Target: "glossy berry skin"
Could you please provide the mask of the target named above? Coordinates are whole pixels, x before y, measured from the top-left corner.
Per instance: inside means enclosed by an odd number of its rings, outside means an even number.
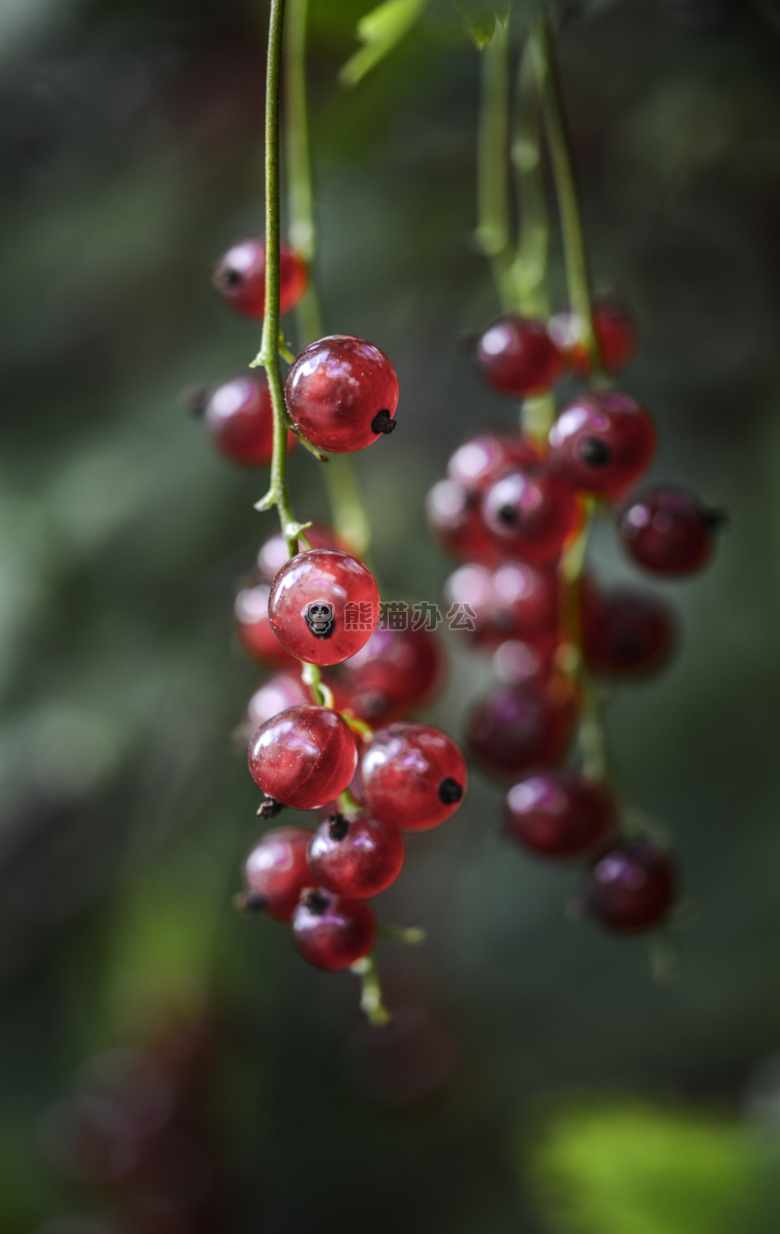
[[[263,237],[249,237],[231,247],[221,258],[214,271],[213,284],[226,304],[240,315],[259,320],[263,318],[265,305],[265,245]],[[280,312],[285,315],[301,300],[308,283],[308,267],[298,253],[283,240],[280,245]]]
[[[465,794],[467,783],[466,763],[456,744],[439,729],[424,724],[400,722],[377,732],[361,759],[361,774],[367,807],[371,814],[406,830],[421,831],[437,826],[457,810]]]
[[[249,909],[262,909],[275,920],[286,922],[290,921],[303,889],[314,882],[308,856],[313,833],[305,828],[283,827],[266,832],[249,853],[244,864],[244,880],[247,891],[246,904]]]
[[[258,729],[250,741],[248,753],[249,770],[254,781],[267,795],[284,805],[301,809],[316,809],[336,799],[347,787],[357,766],[357,752],[353,732],[338,713],[325,707],[306,705],[287,709],[274,716]]]
[[[276,576],[289,559],[289,555],[285,538],[280,532],[269,537],[262,545],[257,555],[257,569],[262,580],[272,584]],[[330,549],[349,553],[349,548],[331,528],[317,523],[306,528],[305,535],[312,549]]]
[[[484,495],[482,506],[483,520],[505,555],[537,565],[549,564],[555,560],[580,526],[582,518],[580,502],[571,486],[542,466],[521,470],[512,470],[493,483]]]
[[[616,375],[630,364],[638,349],[639,337],[636,325],[627,308],[615,297],[607,296],[595,300],[593,304],[593,322],[603,368],[607,374]],[[573,367],[583,375],[590,371],[589,357],[583,342],[583,331],[580,317],[572,311],[556,314],[549,322],[548,329],[551,337]]]
[[[392,363],[378,347],[354,336],[332,335],[311,343],[298,354],[288,373],[285,385],[286,404],[294,425],[318,449],[339,453],[361,450],[395,428],[394,416],[399,398],[398,380]]]
[[[510,788],[506,797],[504,820],[505,833],[531,852],[540,856],[566,858],[582,855],[604,838],[615,825],[616,813],[612,796],[603,784],[587,779],[581,774],[569,768],[538,770],[525,776]]]
[[[443,652],[435,635],[422,627],[416,631],[408,627],[404,631],[377,627],[362,649],[342,665],[343,682],[359,707],[361,697],[379,696],[387,708],[403,709],[418,706],[431,700],[441,683],[444,674]]]
[[[642,405],[628,395],[614,391],[593,391],[572,402],[560,413],[549,434],[550,449],[547,460],[550,470],[576,489],[597,494],[610,499],[617,498],[640,477],[650,464],[655,450],[656,434],[652,420]]]
[[[508,315],[498,319],[479,336],[476,349],[476,357],[479,370],[485,381],[498,392],[516,398],[524,398],[545,392],[562,377],[566,362],[550,337],[545,324],[539,321],[514,315]]]
[[[447,466],[447,476],[469,493],[483,493],[491,483],[506,471],[516,467],[534,467],[542,461],[539,448],[532,439],[520,433],[497,429],[466,440],[452,455]]]
[[[469,492],[454,480],[445,479],[434,484],[426,499],[426,512],[429,529],[445,553],[463,561],[478,561],[488,565],[498,565],[502,551],[481,518],[481,498],[479,492]]]
[[[400,872],[404,859],[404,840],[398,828],[391,823],[373,818],[370,813],[362,812],[349,819],[335,813],[319,827],[311,839],[309,859],[317,884],[339,895],[357,899],[364,899],[379,894],[393,883]]]
[[[582,594],[582,634],[584,654],[590,668],[597,676],[617,678],[639,678],[652,675],[664,668],[673,653],[676,642],[676,629],[673,615],[667,605],[650,592],[629,588],[618,588],[604,596],[586,581]]]
[[[564,757],[571,737],[577,709],[577,696],[571,684],[563,677],[554,677],[545,683],[532,680],[522,685],[496,687],[466,715],[466,744],[476,760],[486,773],[500,779],[513,778],[517,773],[531,768],[555,765]]]
[[[290,559],[277,575],[271,589],[268,606],[269,620],[275,635],[286,649],[300,660],[321,665],[337,664],[356,654],[370,638],[379,617],[379,593],[371,572],[352,556],[335,550],[312,549]],[[323,606],[329,606],[330,616],[322,612]]]
[[[677,881],[673,862],[667,853],[646,841],[626,841],[617,842],[599,855],[592,868],[586,899],[588,912],[611,931],[626,934],[639,933],[654,928],[665,920],[674,902]]]
[[[307,704],[310,700],[309,692],[303,684],[300,678],[287,673],[278,673],[268,678],[252,695],[247,706],[247,720],[251,727],[251,732],[281,711],[296,706]]]
[[[713,544],[713,532],[721,518],[702,506],[693,495],[676,488],[656,488],[633,499],[621,517],[619,529],[624,546],[637,563],[653,573],[663,577],[680,577],[696,572],[709,560]]]
[[[299,668],[299,661],[281,645],[273,631],[268,617],[268,604],[271,588],[263,583],[256,586],[242,589],[235,599],[234,612],[237,635],[243,649],[255,661],[265,667]]]
[[[466,565],[454,572],[445,582],[444,593],[448,606],[461,606],[459,611],[474,627],[470,630],[463,629],[463,635],[479,647],[494,648],[509,639],[521,639],[549,649],[558,641],[559,615],[559,581],[555,571],[518,562],[505,564],[492,571],[481,565]]]
[[[313,965],[330,971],[345,969],[366,956],[372,949],[376,935],[376,920],[372,911],[363,901],[340,897],[320,887],[304,893],[293,915],[292,922],[293,940],[300,953]]]
[[[224,457],[239,465],[251,467],[268,465],[271,459],[273,440],[273,417],[270,396],[265,375],[249,371],[222,382],[207,392],[203,406],[203,418],[214,445]]]

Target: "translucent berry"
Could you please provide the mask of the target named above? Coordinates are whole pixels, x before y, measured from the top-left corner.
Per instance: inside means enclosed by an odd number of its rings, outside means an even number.
[[[637,563],[656,574],[667,577],[685,576],[699,570],[709,559],[713,545],[713,534],[722,521],[723,516],[702,506],[694,496],[678,488],[657,488],[633,499],[627,507],[620,520],[620,535],[627,550]]]
[[[523,398],[543,393],[556,383],[564,373],[565,361],[550,337],[545,324],[537,320],[508,315],[497,320],[478,337],[476,352],[477,363],[484,380],[497,391],[515,398]]]
[[[485,524],[494,536],[504,555],[535,564],[546,564],[554,561],[577,530],[582,518],[580,503],[571,486],[541,466],[532,468],[511,470],[493,483],[483,497],[482,512]]]
[[[580,773],[569,768],[534,771],[512,786],[507,793],[504,818],[504,831],[531,852],[547,857],[570,857],[582,855],[605,837],[615,824],[615,806],[611,795],[604,784],[587,779]]]
[[[228,306],[241,315],[255,319],[263,319],[265,304],[265,245],[263,237],[250,237],[232,246],[224,255],[216,266],[213,277],[214,286]],[[308,268],[298,253],[283,240],[280,245],[280,309],[282,314],[289,312],[302,298],[308,284]]]
[[[238,465],[253,467],[269,465],[272,456],[273,434],[273,416],[269,391],[264,373],[247,370],[205,391],[199,400],[196,409],[203,417],[206,427],[215,446],[222,455]]]
[[[482,493],[503,472],[514,467],[533,467],[541,461],[540,450],[534,441],[521,433],[499,429],[468,439],[456,450],[448,462],[447,471],[448,477],[468,492]]]
[[[299,670],[299,661],[282,646],[273,631],[268,614],[268,604],[271,588],[263,583],[253,587],[241,589],[236,598],[234,608],[237,635],[242,647],[253,660],[266,667],[293,667]]]
[[[555,571],[518,562],[505,564],[492,571],[481,565],[466,565],[454,572],[445,582],[444,593],[450,615],[457,609],[457,616],[450,616],[451,625],[479,647],[494,648],[509,639],[517,639],[552,648],[558,640],[559,618],[559,581]]]
[[[546,647],[516,639],[510,639],[501,643],[493,653],[492,662],[496,676],[502,683],[518,685],[534,680],[544,682],[551,676],[554,662],[555,646]]]
[[[298,950],[312,965],[329,970],[338,970],[347,968],[366,956],[372,949],[376,934],[376,920],[372,911],[363,901],[341,897],[321,888],[305,891],[292,917],[293,939]]]
[[[276,576],[289,559],[289,554],[285,537],[279,532],[268,538],[260,548],[257,558],[257,566],[260,577],[271,585]],[[349,546],[329,527],[315,523],[306,528],[305,535],[312,549],[331,549],[343,552],[349,552]]]
[[[390,360],[377,346],[353,336],[334,335],[312,342],[298,354],[288,373],[285,385],[285,396],[288,410],[295,426],[316,448],[337,453],[354,451],[365,448],[395,428],[394,416],[399,396],[397,376]]]
[[[338,895],[364,900],[378,894],[391,885],[399,874],[404,860],[404,843],[401,833],[394,824],[374,818],[368,812],[362,812],[349,819],[338,813],[334,814],[320,826],[311,839],[309,859],[317,883]]]
[[[548,462],[550,469],[575,488],[610,498],[618,497],[639,478],[649,465],[655,450],[656,434],[652,420],[644,408],[630,396],[614,391],[592,391],[573,402],[560,413],[549,434],[550,447]]]
[[[620,588],[603,595],[589,583],[582,588],[582,635],[585,657],[592,671],[601,677],[644,677],[660,671],[670,659],[676,645],[676,627],[672,612],[664,602],[650,592],[629,588]]]
[[[611,375],[619,373],[631,363],[638,349],[639,339],[637,328],[626,306],[616,298],[610,296],[597,299],[593,304],[593,321],[601,359],[604,370]],[[554,315],[547,328],[554,343],[578,372],[586,375],[590,369],[589,357],[583,341],[583,326],[580,318],[574,312],[565,312]]]
[[[357,766],[357,751],[352,731],[341,716],[329,708],[307,705],[291,708],[277,714],[260,727],[251,740],[248,753],[249,770],[254,781],[268,796],[283,805],[301,809],[316,809],[336,799],[347,787]]]
[[[408,627],[404,629],[377,628],[362,649],[342,665],[342,679],[355,703],[362,710],[360,699],[379,698],[385,708],[402,709],[419,706],[432,700],[443,678],[443,653],[439,642],[434,634],[421,627],[415,630]],[[391,608],[387,613],[391,619],[393,614]]]
[[[271,627],[282,645],[293,655],[306,662],[322,665],[337,664],[356,654],[370,638],[379,617],[379,593],[374,579],[369,570],[352,556],[335,550],[313,549],[291,558],[276,576],[269,599],[268,610]]]
[[[564,677],[552,677],[548,683],[530,681],[522,685],[496,687],[470,710],[466,720],[466,743],[476,760],[487,773],[503,779],[534,767],[555,765],[565,755],[571,736],[577,709],[577,697],[573,687]]]
[[[467,776],[465,761],[458,747],[445,733],[429,725],[401,722],[377,732],[361,759],[361,774],[367,807],[373,815],[406,830],[425,830],[441,823],[457,810],[466,792]]]
[[[314,882],[308,856],[313,832],[297,827],[284,827],[266,832],[249,853],[244,864],[244,879],[247,893],[244,899],[247,908],[263,910],[274,919],[287,922],[292,916],[303,889]]]
[[[470,492],[453,480],[440,480],[432,487],[426,500],[426,512],[430,531],[445,553],[465,561],[478,561],[488,565],[498,564],[501,556],[501,549],[483,522],[481,511],[481,498],[478,491]]]
[[[251,727],[251,732],[281,711],[296,706],[307,704],[310,700],[310,695],[300,678],[287,673],[278,673],[268,678],[252,695],[247,706],[247,719]]]
[[[587,910],[610,930],[620,933],[637,933],[651,929],[665,920],[674,901],[676,886],[676,877],[674,865],[668,853],[646,841],[626,841],[617,842],[600,855],[593,866],[586,895]]]

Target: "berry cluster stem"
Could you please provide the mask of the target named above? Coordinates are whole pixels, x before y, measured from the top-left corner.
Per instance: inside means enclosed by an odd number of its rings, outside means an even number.
[[[374,960],[373,953],[371,953],[351,966],[351,971],[361,979],[361,996],[360,1003],[361,1009],[373,1027],[386,1027],[390,1021],[390,1014],[385,1005],[377,968]]]

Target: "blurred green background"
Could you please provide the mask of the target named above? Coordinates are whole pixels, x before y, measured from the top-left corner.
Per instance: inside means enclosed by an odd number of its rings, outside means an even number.
[[[233,588],[275,520],[252,509],[265,480],[220,461],[181,404],[181,390],[228,374],[255,354],[258,329],[223,310],[209,286],[210,265],[234,239],[262,228],[262,110],[265,10],[260,0],[3,0],[0,4],[0,434],[0,782],[0,1226],[5,1234],[155,1234],[372,1230],[373,1234],[775,1234],[779,1227],[780,1001],[778,997],[780,446],[780,20],[773,4],[630,0],[574,6],[559,45],[598,287],[620,291],[639,319],[643,347],[624,383],[651,408],[661,434],[653,478],[687,483],[731,516],[713,564],[701,578],[663,588],[682,613],[683,652],[659,681],[619,693],[609,711],[609,734],[626,796],[670,829],[684,872],[684,901],[699,911],[681,938],[685,977],[671,989],[652,982],[644,941],[615,940],[563,916],[579,874],[538,865],[498,839],[500,791],[475,775],[467,804],[441,832],[411,837],[403,878],[378,904],[385,919],[427,927],[429,943],[416,952],[382,943],[379,957],[398,1024],[380,1039],[359,1021],[355,978],[308,969],[273,922],[241,920],[229,905],[243,854],[255,835],[257,794],[229,737],[261,675],[237,650],[230,627]],[[401,381],[400,431],[355,459],[375,530],[375,557],[386,592],[435,601],[450,567],[424,534],[423,497],[464,434],[514,417],[513,409],[480,388],[456,341],[498,311],[488,272],[473,243],[479,56],[441,5],[352,93],[336,85],[366,0],[312,0],[311,80],[321,253],[316,264],[328,329],[371,338],[393,358]],[[137,1094],[128,1046],[157,1061],[196,1041],[195,1124],[202,1168],[181,1165],[182,1205],[128,1213],[114,1183],[123,1162],[90,1172],[70,1159],[81,1122],[119,1143],[106,1058]],[[450,685],[430,718],[456,735],[459,715],[489,679],[486,665],[453,646]],[[327,517],[317,464],[299,450],[291,464],[298,517]],[[630,573],[606,527],[593,547],[597,570],[607,577]],[[195,1175],[208,1180],[209,1203],[187,1207]],[[566,302],[556,254],[557,308]]]

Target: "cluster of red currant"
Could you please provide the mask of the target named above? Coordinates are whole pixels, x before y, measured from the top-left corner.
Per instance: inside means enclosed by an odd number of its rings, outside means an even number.
[[[323,820],[316,830],[288,826],[267,832],[249,853],[244,869],[246,892],[239,898],[243,907],[291,924],[295,945],[308,961],[325,969],[343,969],[365,960],[373,948],[378,923],[366,900],[386,889],[397,878],[404,861],[403,831],[422,831],[440,824],[458,808],[466,789],[466,765],[458,748],[440,729],[403,719],[408,710],[429,699],[441,676],[440,650],[428,630],[376,629],[381,608],[373,574],[330,528],[297,524],[295,532],[272,536],[260,547],[255,575],[237,596],[236,619],[239,638],[248,655],[267,668],[285,669],[268,679],[249,701],[246,736],[250,774],[267,798],[258,813],[272,819],[282,807],[321,811]],[[379,348],[354,336],[329,336],[307,345],[292,361],[285,383],[286,411],[294,431],[311,449],[343,453],[363,449],[394,428],[399,386],[393,365]],[[270,461],[274,414],[267,379],[253,368],[213,389],[204,400],[205,420],[217,447],[234,462],[255,467]],[[217,267],[215,284],[231,308],[257,318],[264,317],[265,251],[262,240],[246,240],[230,250]],[[292,249],[281,247],[281,309],[292,308],[306,287],[306,266]],[[306,550],[288,555],[290,541],[304,540]]]
[[[581,901],[585,909],[609,929],[625,934],[647,930],[666,920],[674,903],[676,877],[672,858],[658,842],[618,824],[619,811],[601,757],[589,759],[585,750],[581,770],[563,766],[579,715],[586,743],[595,697],[594,681],[631,679],[654,673],[666,663],[674,645],[675,623],[666,605],[650,592],[627,586],[605,593],[582,567],[587,527],[595,505],[615,518],[623,545],[634,562],[659,577],[676,578],[696,572],[709,558],[718,517],[681,488],[661,487],[627,497],[652,460],[657,434],[646,409],[629,395],[597,382],[558,411],[546,441],[505,429],[484,433],[464,443],[448,461],[448,478],[436,483],[427,500],[430,526],[445,551],[465,562],[445,583],[446,598],[467,607],[473,620],[467,636],[477,648],[491,651],[499,683],[470,710],[466,722],[466,745],[485,773],[509,785],[505,807],[505,833],[533,853],[550,858],[588,857],[589,881]],[[546,323],[515,315],[502,316],[472,341],[478,370],[492,389],[521,400],[545,394],[564,375],[589,371],[576,316],[568,312]],[[613,376],[631,360],[638,336],[628,313],[612,299],[594,303],[593,328],[604,371]]]

